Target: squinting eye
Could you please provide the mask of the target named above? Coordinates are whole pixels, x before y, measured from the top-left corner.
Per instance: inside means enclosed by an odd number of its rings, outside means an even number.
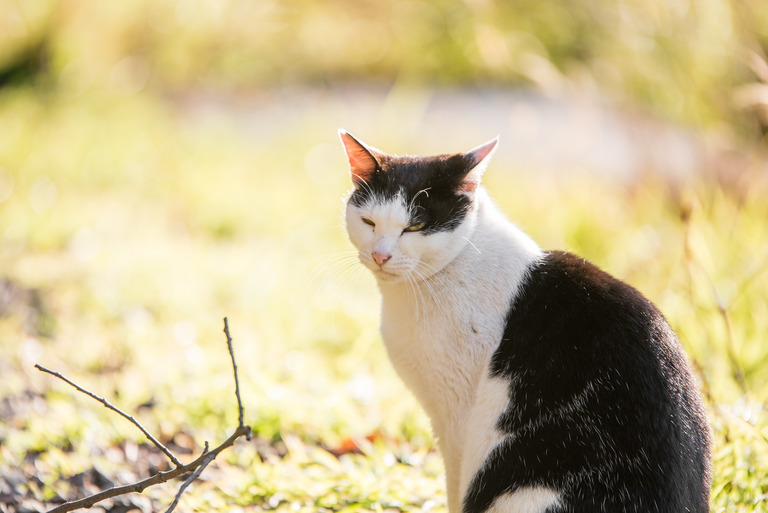
[[[371,220],[367,218],[363,217],[364,218],[361,218],[364,223],[370,226],[375,227],[375,223]]]
[[[414,232],[422,230],[425,227],[426,223],[422,222],[409,226],[403,230],[405,231],[403,232]]]

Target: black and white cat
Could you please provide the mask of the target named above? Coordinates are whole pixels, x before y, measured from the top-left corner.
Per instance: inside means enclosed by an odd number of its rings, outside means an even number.
[[[387,155],[340,130],[355,187],[346,204],[346,223],[350,240],[359,251],[359,259],[375,276],[382,295],[381,333],[394,368],[428,413],[445,462],[449,511],[453,513],[506,512],[607,512],[668,513],[709,511],[711,439],[704,407],[678,340],[660,312],[636,290],[574,255],[557,251],[545,252],[501,215],[479,182],[497,143],[496,139],[465,153],[425,157]]]

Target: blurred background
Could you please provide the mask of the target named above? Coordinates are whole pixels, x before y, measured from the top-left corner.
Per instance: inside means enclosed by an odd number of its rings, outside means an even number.
[[[236,410],[221,318],[230,317],[248,422],[254,426],[257,441],[228,451],[183,500],[185,510],[302,511],[445,511],[441,462],[435,454],[427,420],[391,370],[378,338],[378,294],[371,277],[353,263],[341,220],[342,198],[350,185],[338,127],[390,153],[432,154],[465,151],[499,134],[501,145],[484,180],[504,212],[546,248],[573,250],[635,286],[660,306],[681,338],[708,401],[716,442],[712,511],[768,511],[768,343],[768,136],[768,11],[762,0],[516,0],[359,1],[139,0],[120,2],[52,0],[0,0],[0,494],[1,511],[33,511],[168,467],[133,426],[32,368],[36,362],[58,370],[132,413],[182,456],[200,451],[204,440],[223,440],[236,424]],[[176,494],[173,486],[103,507],[106,511],[159,508]]]

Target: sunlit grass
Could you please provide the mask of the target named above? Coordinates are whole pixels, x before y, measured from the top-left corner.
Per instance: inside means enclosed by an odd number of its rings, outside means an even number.
[[[49,487],[34,490],[40,499],[53,493],[58,475],[76,474],[103,460],[102,468],[116,472],[120,465],[99,452],[125,440],[143,441],[132,426],[32,369],[37,361],[58,370],[129,410],[150,402],[136,413],[149,429],[169,439],[181,431],[195,437],[197,444],[222,439],[236,422],[236,407],[220,318],[228,315],[235,342],[247,419],[265,446],[239,445],[225,456],[209,482],[195,487],[185,500],[190,508],[371,511],[444,509],[440,462],[435,455],[427,421],[388,364],[378,336],[378,297],[371,277],[342,259],[352,254],[340,224],[341,198],[349,186],[343,155],[330,122],[310,115],[291,131],[257,138],[221,116],[206,123],[148,95],[118,100],[108,95],[42,97],[31,90],[17,89],[0,96],[0,277],[16,288],[0,319],[0,397],[17,398],[27,390],[42,395],[23,398],[24,411],[0,422],[0,474],[19,465],[32,450]],[[661,307],[695,363],[708,396],[716,439],[713,511],[766,511],[768,466],[767,371],[768,295],[768,186],[756,173],[745,189],[729,189],[701,176],[677,188],[651,177],[628,184],[590,176],[539,176],[491,167],[485,183],[505,212],[545,247],[573,250],[636,286]],[[338,459],[327,453],[350,439],[360,439],[364,455],[349,454]],[[169,491],[155,491],[152,496],[165,500]]]

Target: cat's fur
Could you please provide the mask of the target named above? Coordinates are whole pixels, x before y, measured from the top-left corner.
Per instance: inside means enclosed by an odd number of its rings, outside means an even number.
[[[375,274],[382,296],[381,333],[394,368],[428,413],[445,463],[450,513],[510,512],[549,513],[580,512],[708,512],[711,440],[705,410],[680,345],[660,312],[637,291],[579,258],[563,252],[545,252],[500,214],[479,182],[497,143],[497,139],[466,153],[425,157],[388,155],[340,131],[355,186],[346,207],[347,230],[363,264]]]

